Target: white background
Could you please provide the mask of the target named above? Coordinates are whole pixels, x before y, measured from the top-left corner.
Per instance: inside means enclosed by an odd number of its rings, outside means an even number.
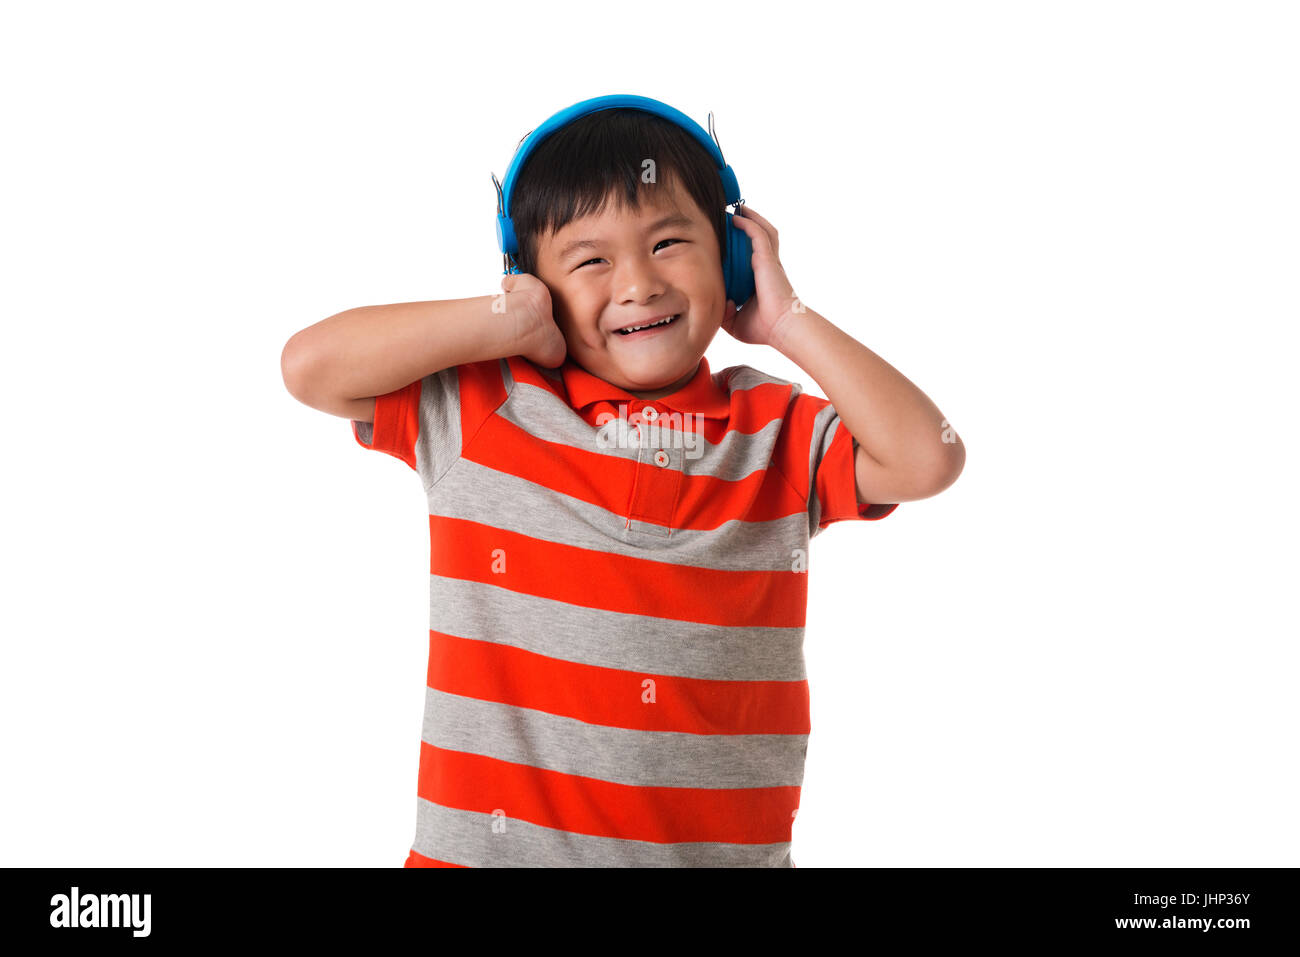
[[[1296,12],[1286,3],[556,4],[368,3],[6,4],[0,25],[4,128],[1,372],[6,406],[0,864],[44,866],[402,865],[413,836],[427,645],[427,527],[423,489],[406,465],[357,445],[347,422],[299,404],[281,382],[280,351],[292,332],[354,305],[489,295],[500,290],[494,188],[521,136],[557,110],[588,97],[624,91],[662,99],[704,124],[709,110],[747,201],[780,229],[782,262],[802,299],[910,377],[953,422],[968,448],[966,471],[951,489],[875,523],[834,524],[812,544],[806,650],[814,720],[792,854],[797,866],[1292,866],[1297,865],[1296,388],[1300,199]],[[742,362],[826,393],[773,349],[740,344],[721,331],[707,355],[714,370]]]

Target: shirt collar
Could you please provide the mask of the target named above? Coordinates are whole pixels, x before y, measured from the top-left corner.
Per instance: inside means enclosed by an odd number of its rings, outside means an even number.
[[[570,405],[577,410],[600,400],[614,400],[627,403],[632,410],[648,403],[658,403],[681,413],[698,414],[711,418],[728,419],[730,411],[730,397],[714,383],[706,357],[702,356],[696,373],[686,384],[673,393],[651,400],[639,399],[622,389],[586,371],[570,357],[565,360],[560,369]]]

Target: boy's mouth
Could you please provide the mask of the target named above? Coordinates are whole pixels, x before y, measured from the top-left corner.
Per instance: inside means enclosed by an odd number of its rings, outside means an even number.
[[[625,338],[642,338],[650,336],[673,325],[680,318],[680,314],[675,314],[671,316],[621,329],[615,331],[618,335]]]

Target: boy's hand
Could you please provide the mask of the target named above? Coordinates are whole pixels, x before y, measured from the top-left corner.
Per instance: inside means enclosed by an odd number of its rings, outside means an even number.
[[[783,324],[800,305],[778,257],[778,234],[775,228],[748,205],[741,205],[733,215],[733,222],[747,234],[753,247],[752,266],[755,278],[755,292],[737,312],[731,299],[727,301],[727,310],[721,327],[735,338],[748,344],[774,345],[779,341]]]
[[[567,355],[567,344],[552,315],[552,302],[548,287],[534,275],[526,273],[504,275],[501,285],[507,296],[507,312],[515,316],[516,353],[545,368],[556,368],[563,363]]]

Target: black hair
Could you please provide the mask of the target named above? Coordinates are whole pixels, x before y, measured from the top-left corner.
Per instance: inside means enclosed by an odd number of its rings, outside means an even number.
[[[520,250],[515,259],[520,271],[535,274],[541,236],[561,229],[571,221],[603,210],[611,197],[625,208],[640,209],[640,193],[675,181],[711,220],[718,241],[721,261],[726,251],[724,239],[726,200],[718,169],[710,155],[690,133],[663,117],[633,108],[612,108],[588,114],[566,125],[543,140],[516,174],[509,210]],[[656,183],[642,182],[644,160],[653,159]]]

